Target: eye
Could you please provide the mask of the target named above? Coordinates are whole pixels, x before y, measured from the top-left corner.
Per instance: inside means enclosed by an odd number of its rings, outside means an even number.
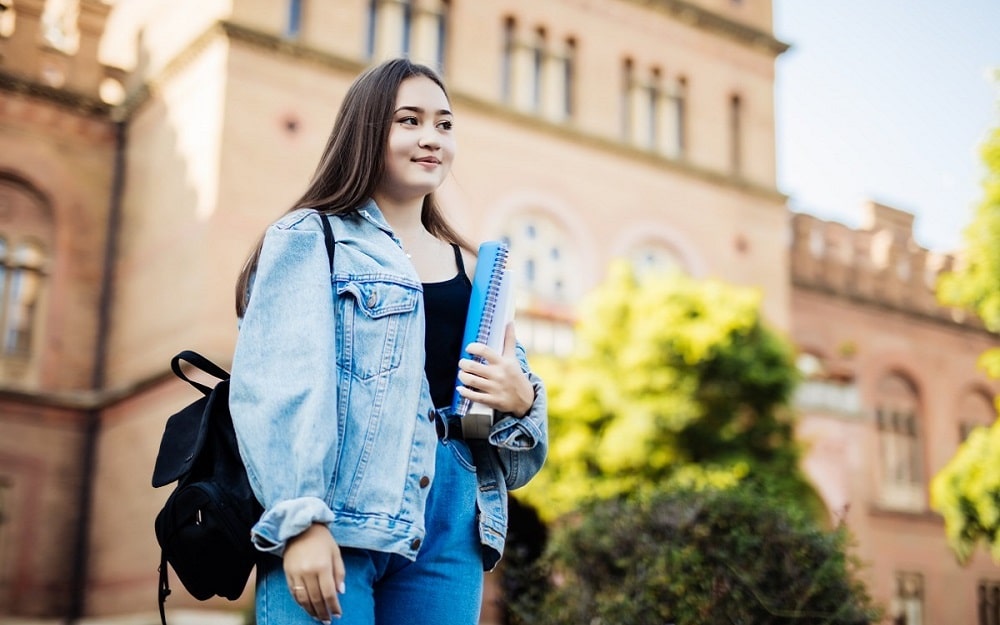
[[[418,121],[416,117],[412,116],[409,116],[401,118],[396,122],[405,125],[410,125],[414,126],[418,125]]]
[[[444,130],[449,131],[453,129],[453,122],[449,120],[439,122],[438,127]]]

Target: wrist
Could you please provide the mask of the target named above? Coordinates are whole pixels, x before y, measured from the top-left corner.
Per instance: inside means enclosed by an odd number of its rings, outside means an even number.
[[[534,389],[527,377],[528,376],[524,376],[522,385],[518,395],[521,401],[518,410],[514,411],[514,415],[518,418],[523,418],[529,414],[534,403],[535,397]]]

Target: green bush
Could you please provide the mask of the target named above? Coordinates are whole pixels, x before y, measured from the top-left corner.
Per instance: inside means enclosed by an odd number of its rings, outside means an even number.
[[[627,625],[802,624],[857,625],[876,622],[878,614],[864,586],[856,578],[856,564],[846,553],[847,532],[843,527],[829,532],[821,528],[806,514],[785,507],[779,501],[747,486],[721,491],[687,491],[657,494],[643,501],[620,499],[594,503],[557,528],[547,551],[539,564],[550,584],[540,598],[510,597],[510,622],[555,625]]]

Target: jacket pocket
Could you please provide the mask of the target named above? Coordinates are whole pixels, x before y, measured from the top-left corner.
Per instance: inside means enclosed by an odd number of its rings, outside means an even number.
[[[339,368],[349,370],[353,376],[363,380],[386,374],[398,367],[408,341],[412,339],[420,293],[419,288],[403,284],[376,279],[353,278],[336,283],[338,315],[340,320],[338,335],[337,364]]]

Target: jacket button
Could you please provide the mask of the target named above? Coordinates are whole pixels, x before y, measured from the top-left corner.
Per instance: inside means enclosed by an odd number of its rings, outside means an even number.
[[[422,476],[419,481],[419,485],[421,488],[425,488],[430,484],[430,480],[428,476]]]
[[[420,538],[415,538],[410,544],[410,548],[413,550],[417,550],[421,547],[422,542]]]
[[[369,294],[366,302],[368,307],[370,308],[374,307],[377,301],[377,293],[373,289]]]

